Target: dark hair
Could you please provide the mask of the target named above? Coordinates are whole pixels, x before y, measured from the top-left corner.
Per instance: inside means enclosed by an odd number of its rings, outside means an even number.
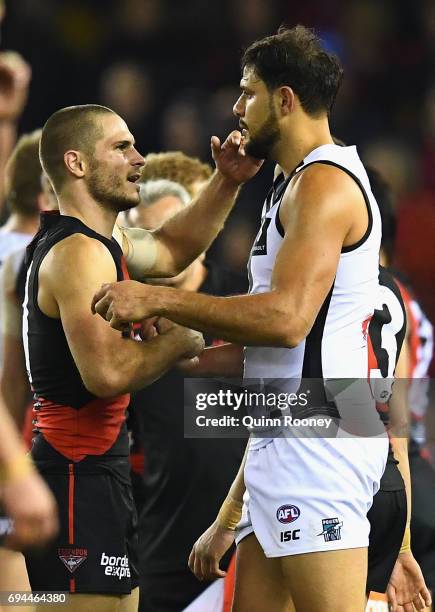
[[[28,217],[34,216],[39,214],[38,197],[42,190],[41,182],[42,170],[39,158],[39,146],[41,130],[37,130],[31,133],[22,135],[16,145],[6,165],[5,172],[6,197],[10,211]]]
[[[252,67],[257,75],[266,85],[269,90],[285,85],[290,86],[298,97],[305,112],[311,115],[316,115],[325,111],[329,113],[335,100],[343,75],[343,71],[336,56],[322,48],[320,40],[313,31],[301,25],[289,29],[282,26],[276,34],[257,41],[247,48],[242,58],[242,70],[245,66]]]
[[[391,190],[388,184],[379,172],[375,169],[371,167],[366,167],[367,174],[369,178],[372,192],[377,202],[380,211],[382,228],[381,247],[390,263],[394,256],[397,227],[394,205],[394,198]]]
[[[47,121],[42,130],[40,145],[40,160],[43,168],[53,185],[55,192],[61,188],[67,175],[67,171],[64,162],[64,153],[70,149],[81,151],[88,155],[93,153],[97,140],[103,136],[103,131],[96,118],[104,114],[113,113],[111,109],[103,106],[90,104],[67,107],[55,112]]]

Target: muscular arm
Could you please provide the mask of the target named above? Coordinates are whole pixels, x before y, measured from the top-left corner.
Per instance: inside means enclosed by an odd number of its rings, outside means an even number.
[[[207,347],[192,365],[191,360],[181,369],[186,376],[195,377],[217,377],[238,378],[243,375],[243,347],[233,344],[224,344],[219,346]]]
[[[204,188],[192,203],[166,222],[162,227],[152,232],[137,228],[120,228],[123,235],[123,250],[125,254],[129,271],[134,279],[142,280],[146,277],[155,277],[174,276],[183,270],[202,253],[208,248],[222,228],[226,219],[234,204],[238,190],[238,186],[218,173],[215,173]]]
[[[8,257],[4,263],[1,272],[0,300],[1,324],[1,335],[3,358],[0,379],[0,390],[3,395],[6,406],[18,427],[22,428],[26,408],[31,398],[30,387],[26,371],[22,335],[22,308],[15,293],[16,278],[14,273],[12,257]]]
[[[355,183],[341,171],[329,166],[315,166],[309,168],[296,178],[291,190],[287,190],[281,208],[281,221],[285,231],[285,236],[275,262],[271,284],[271,291],[255,295],[231,297],[215,297],[168,288],[121,284],[104,288],[95,296],[97,311],[104,316],[111,304],[111,324],[115,326],[122,320],[139,320],[152,315],[163,316],[179,323],[211,334],[230,342],[247,345],[294,347],[307,336],[326,297],[333,284],[342,246],[356,242],[363,234],[367,226],[367,211],[361,194]]]
[[[123,338],[120,333],[110,328],[98,317],[94,317],[88,307],[96,287],[103,281],[112,280],[116,277],[116,268],[110,253],[100,242],[77,233],[54,246],[44,260],[40,269],[38,303],[45,314],[60,317],[71,352],[86,388],[98,397],[109,397],[142,388],[158,378],[192,347],[186,344],[187,340],[179,328],[175,328],[146,342],[137,342],[129,338]]]
[[[240,131],[231,133],[222,145],[217,137],[213,137],[211,145],[213,158],[216,163],[217,169],[206,185],[190,205],[171,218],[160,228],[152,232],[135,228],[121,228],[123,235],[122,245],[131,277],[140,280],[149,277],[174,276],[183,270],[202,253],[206,251],[223,227],[225,221],[235,202],[240,184],[250,179],[258,170],[263,162],[245,155]]]
[[[396,380],[393,387],[393,391],[389,406],[390,412],[390,418],[391,444],[395,458],[398,462],[398,468],[404,481],[405,485],[407,500],[407,521],[406,526],[408,534],[405,531],[405,538],[409,536],[409,531],[411,516],[411,483],[408,453],[409,411],[407,395],[408,395],[407,373],[409,369],[408,365],[409,361],[409,353],[407,340],[406,337],[402,347],[395,374]]]

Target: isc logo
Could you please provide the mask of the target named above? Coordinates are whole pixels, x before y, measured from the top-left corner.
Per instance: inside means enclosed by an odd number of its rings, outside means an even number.
[[[277,509],[276,516],[277,520],[282,523],[286,524],[290,523],[298,519],[300,515],[300,511],[298,507],[294,505],[284,505]]]
[[[281,532],[280,535],[280,541],[282,542],[286,542],[294,540],[298,540],[300,539],[299,532],[300,534],[300,529],[296,529],[296,530]]]

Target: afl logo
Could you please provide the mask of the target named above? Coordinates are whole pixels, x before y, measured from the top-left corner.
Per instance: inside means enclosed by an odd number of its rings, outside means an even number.
[[[284,505],[277,509],[276,516],[277,520],[281,523],[286,524],[291,523],[298,519],[300,515],[300,511],[298,507],[293,505]]]

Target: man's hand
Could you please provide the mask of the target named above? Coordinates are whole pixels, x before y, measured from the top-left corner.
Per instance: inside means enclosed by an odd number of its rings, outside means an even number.
[[[124,330],[129,323],[140,322],[156,314],[156,297],[162,288],[143,284],[136,281],[127,280],[115,283],[103,284],[100,289],[95,295],[92,302],[92,312],[99,315],[107,320],[114,329]]]
[[[161,335],[170,334],[179,338],[186,348],[186,352],[183,356],[183,361],[186,360],[190,362],[195,361],[196,357],[202,353],[205,347],[204,339],[202,333],[176,324],[164,318],[159,318],[156,323],[157,332]]]
[[[226,576],[226,572],[219,568],[219,562],[223,556],[233,543],[235,538],[235,531],[223,528],[216,520],[200,537],[196,542],[193,547],[189,557],[188,564],[190,569],[199,580],[212,580]]]
[[[10,548],[20,550],[28,547],[39,546],[44,544],[55,536],[59,528],[58,523],[57,509],[53,495],[36,471],[32,469],[29,473],[4,484],[1,491],[1,500],[7,514],[14,522],[14,530],[5,540],[4,545]]]
[[[224,176],[238,185],[247,181],[255,175],[263,164],[263,160],[259,160],[246,154],[242,136],[239,131],[232,131],[222,145],[218,137],[212,136],[211,143],[212,156],[215,162],[217,170]]]
[[[31,75],[31,71],[30,67],[18,53],[11,51],[0,52],[0,121],[14,121],[18,119],[22,112],[26,103]]]
[[[387,589],[387,593],[392,612],[414,612],[414,606],[417,611],[431,605],[431,597],[424,580],[420,567],[410,551],[399,555],[393,570]]]

